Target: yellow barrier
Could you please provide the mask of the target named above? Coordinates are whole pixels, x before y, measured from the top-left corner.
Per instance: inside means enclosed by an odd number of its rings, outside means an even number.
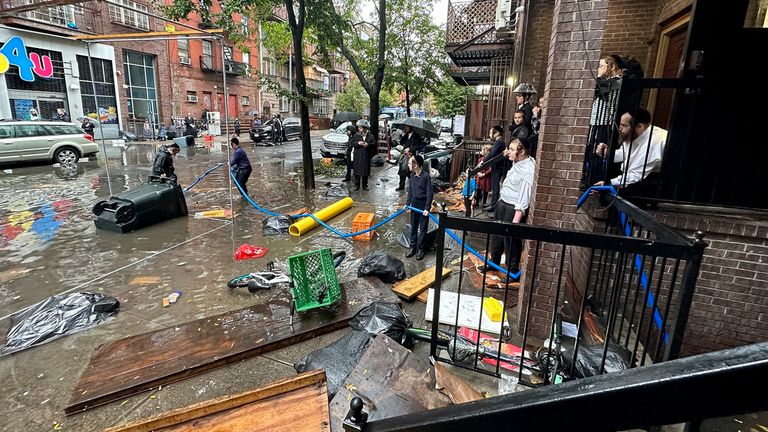
[[[350,197],[346,197],[323,209],[315,213],[313,215],[324,222],[325,222],[352,207],[353,201]],[[310,231],[319,225],[313,218],[305,217],[289,227],[289,233],[293,236],[300,236]]]

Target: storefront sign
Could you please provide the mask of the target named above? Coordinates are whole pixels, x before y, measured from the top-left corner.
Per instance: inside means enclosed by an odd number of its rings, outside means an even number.
[[[20,78],[25,81],[32,82],[35,80],[35,75],[45,78],[49,78],[53,76],[53,68],[51,58],[46,55],[41,56],[33,52],[28,55],[23,39],[17,36],[12,36],[0,49],[0,74],[6,73],[9,69],[11,65],[18,67]]]

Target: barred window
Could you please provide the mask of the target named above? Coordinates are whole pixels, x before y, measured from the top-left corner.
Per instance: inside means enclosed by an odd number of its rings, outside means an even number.
[[[130,9],[135,9],[141,11],[148,11],[148,6],[129,0],[115,0],[115,2],[127,7],[122,7],[108,3],[110,20],[115,23],[144,30],[149,30],[149,20],[148,16]]]

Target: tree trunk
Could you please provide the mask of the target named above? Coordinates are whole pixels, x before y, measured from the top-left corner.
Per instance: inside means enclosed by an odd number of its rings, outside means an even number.
[[[406,83],[405,87],[406,103],[407,116],[411,118],[411,108],[410,91],[408,83]]]
[[[310,133],[309,112],[307,104],[307,94],[306,79],[303,67],[303,38],[304,22],[306,10],[304,0],[299,0],[299,12],[298,23],[293,8],[293,0],[284,0],[288,15],[288,22],[291,30],[296,66],[296,85],[298,93],[301,97],[300,106],[301,133],[302,147],[303,181],[305,189],[315,189],[315,183]]]

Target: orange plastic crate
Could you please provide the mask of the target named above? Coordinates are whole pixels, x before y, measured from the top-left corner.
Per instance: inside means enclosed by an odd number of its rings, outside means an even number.
[[[375,215],[372,213],[363,213],[361,212],[356,215],[353,221],[352,226],[352,232],[356,232],[371,228],[374,224]],[[369,232],[353,237],[353,240],[362,241],[370,241],[373,237],[375,231],[369,231]]]

